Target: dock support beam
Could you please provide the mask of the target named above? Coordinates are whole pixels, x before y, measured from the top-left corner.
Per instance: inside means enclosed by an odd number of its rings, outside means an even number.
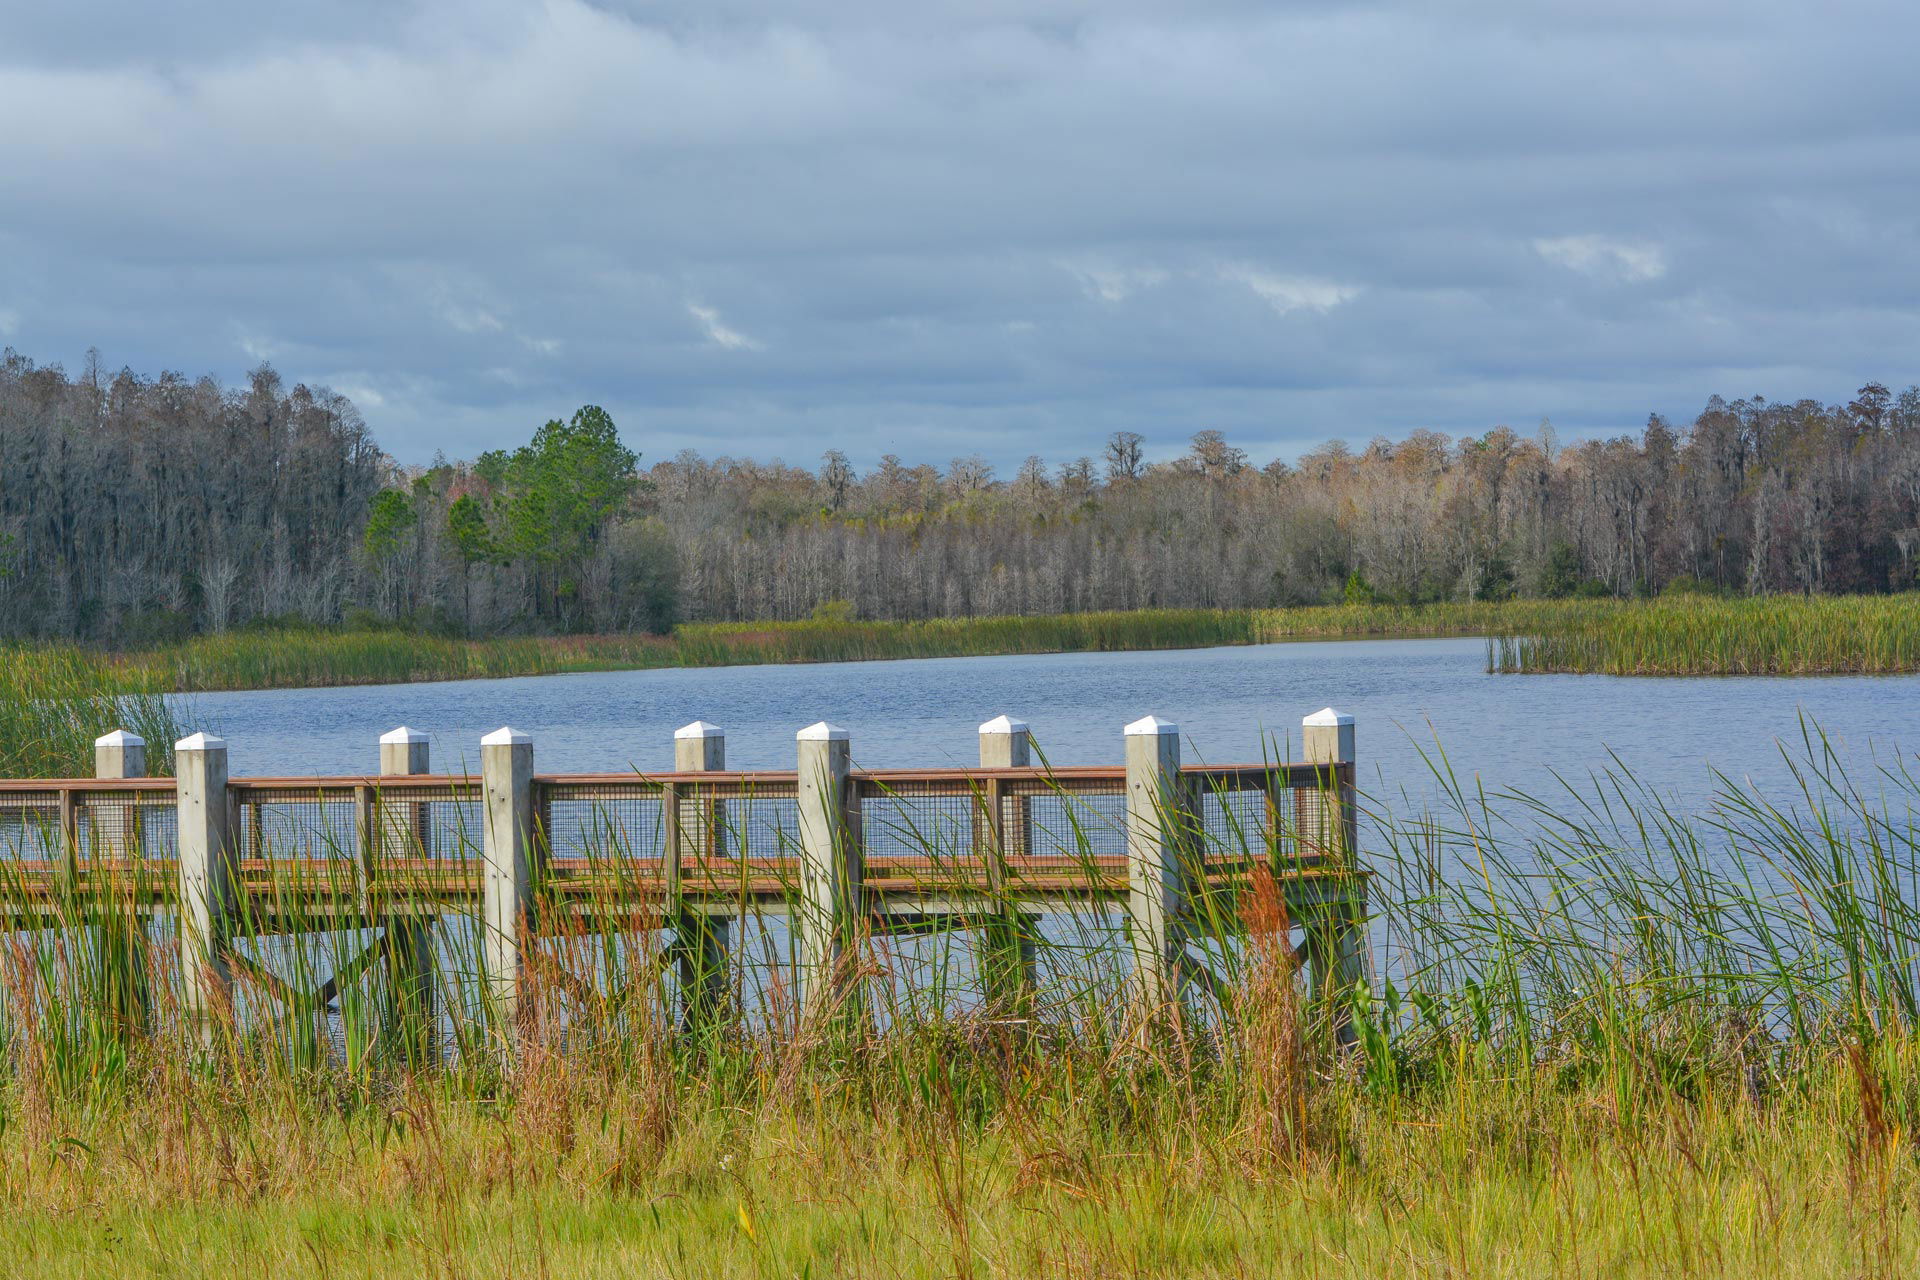
[[[1356,757],[1355,717],[1328,707],[1303,718],[1302,739],[1304,762],[1328,767],[1321,776],[1318,795],[1311,818],[1311,830],[1301,832],[1325,860],[1350,868],[1358,864],[1358,807],[1352,775]],[[1343,1046],[1355,1042],[1347,996],[1367,975],[1365,880],[1355,879],[1346,896],[1324,908],[1325,914],[1310,923],[1306,937],[1315,1000],[1332,1010],[1336,1038]]]
[[[221,738],[198,732],[175,743],[180,930],[183,1007],[202,1046],[211,1047],[216,1029],[231,1012],[231,971],[227,953],[232,925],[235,873],[230,835],[227,745]]]
[[[802,861],[798,927],[805,1009],[810,1018],[826,1014],[845,996],[855,1004],[859,993],[851,989],[852,954],[861,905],[863,870],[859,838],[850,819],[850,740],[848,731],[823,720],[797,732],[798,843]]]
[[[983,923],[980,957],[981,977],[989,1011],[998,1017],[1023,1018],[1031,1012],[1038,952],[1028,922],[1006,893],[1005,859],[1009,849],[1031,849],[1030,809],[1025,795],[1008,795],[1003,787],[990,780],[978,800],[987,807],[989,881],[997,899],[996,910]],[[1031,732],[1026,722],[1002,715],[978,726],[979,762],[983,769],[1031,768]]]
[[[534,751],[531,737],[508,726],[482,737],[483,859],[482,959],[485,994],[492,1022],[510,1062],[516,1059],[527,1015],[522,991],[528,949],[535,945],[532,916],[537,837],[532,790]]]
[[[1128,932],[1133,963],[1130,973],[1130,1000],[1141,1019],[1150,1020],[1175,1005],[1181,993],[1185,944],[1183,919],[1186,901],[1187,798],[1182,780],[1179,726],[1150,715],[1130,724],[1124,730],[1126,786],[1125,821],[1128,874]]]
[[[386,965],[396,1033],[410,1061],[429,1062],[434,1055],[437,976],[435,954],[437,913],[422,903],[386,901],[385,905]],[[378,846],[365,861],[376,884],[386,858],[424,858],[431,847],[430,810],[425,803],[389,800],[383,795],[376,799]],[[426,735],[402,725],[379,738],[379,772],[382,777],[403,777],[426,774],[430,767],[430,744]]]
[[[728,917],[691,910],[677,897],[671,905],[683,1031],[699,1034],[718,1026],[729,993],[728,962],[732,926]],[[695,790],[692,794],[671,793],[678,811],[669,820],[679,823],[680,839],[669,844],[677,858],[692,850],[705,861],[723,856],[726,836],[723,804]],[[704,721],[695,721],[675,731],[675,771],[683,774],[725,770],[725,730]],[[671,868],[670,882],[678,886],[681,868]]]

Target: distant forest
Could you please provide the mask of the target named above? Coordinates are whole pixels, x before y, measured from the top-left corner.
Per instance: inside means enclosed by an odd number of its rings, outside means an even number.
[[[1846,404],[1712,399],[1689,425],[1651,417],[1639,435],[1559,445],[1550,426],[1454,439],[1427,430],[1354,449],[1336,440],[1292,461],[1255,462],[1216,431],[1200,430],[1179,459],[1148,463],[1139,434],[1117,432],[1094,454],[1055,464],[1034,456],[1005,476],[977,457],[911,465],[889,455],[863,474],[832,450],[813,468],[689,453],[650,464],[628,449],[608,414],[591,406],[540,427],[525,446],[465,461],[403,466],[379,449],[359,411],[339,394],[286,384],[264,365],[239,388],[179,377],[41,367],[8,350],[0,373],[0,634],[136,646],[253,624],[394,624],[460,633],[663,630],[679,619],[916,618],[1172,606],[1254,607],[1360,599],[1404,602],[1660,592],[1881,592],[1915,587],[1920,553],[1920,392],[1867,384]]]

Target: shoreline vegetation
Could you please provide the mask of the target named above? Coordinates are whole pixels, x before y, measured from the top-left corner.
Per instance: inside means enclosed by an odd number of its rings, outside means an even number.
[[[1077,652],[1139,651],[1334,639],[1487,636],[1487,670],[1496,673],[1591,673],[1626,676],[1902,674],[1920,671],[1920,594],[1878,596],[1735,598],[1673,594],[1649,600],[1582,599],[1400,605],[1375,603],[1259,610],[1181,609],[903,621],[822,618],[803,622],[685,623],[668,634],[567,635],[465,639],[397,630],[243,629],[142,651],[116,653],[64,645],[0,646],[0,777],[87,771],[92,737],[127,722],[155,745],[174,739],[165,694],[399,683],[623,670]]]
[[[858,941],[866,999],[805,1016],[772,975],[728,1002],[768,1013],[682,1028],[667,965],[643,931],[631,947],[557,926],[529,974],[523,1039],[506,1053],[481,1008],[448,996],[440,1056],[424,1060],[378,963],[338,986],[338,1015],[274,992],[344,971],[371,922],[283,916],[203,1035],[176,1001],[181,955],[162,933],[129,933],[118,915],[23,933],[0,953],[0,1249],[15,1276],[545,1276],[1150,1277],[1907,1276],[1920,1264],[1920,977],[1912,958],[1920,909],[1902,889],[1920,876],[1920,781],[1853,778],[1810,729],[1790,793],[1761,796],[1725,778],[1707,817],[1673,813],[1649,781],[1613,771],[1559,795],[1488,794],[1435,766],[1441,799],[1416,821],[1367,811],[1362,845],[1375,876],[1379,972],[1327,1002],[1301,993],[1284,910],[1269,878],[1219,906],[1205,962],[1217,981],[1145,1020],[1120,1001],[1111,932],[1035,937],[1040,983],[1013,1019],[985,1001],[965,933]],[[456,913],[443,935],[442,991],[477,990],[479,928]],[[1334,1017],[1350,1018],[1358,1044],[1337,1047]]]
[[[669,634],[601,634],[464,639],[402,630],[247,629],[130,654],[47,646],[14,651],[58,653],[118,675],[133,690],[180,693],[433,681],[617,670],[1195,648],[1323,639],[1488,636],[1490,672],[1649,675],[1893,674],[1920,671],[1920,593],[1876,596],[1736,598],[1675,594],[1648,600],[1580,599],[1402,605],[1376,603],[1265,609],[1168,609],[903,621],[842,619],[682,624]]]
[[[682,624],[667,635],[629,634],[510,637],[468,640],[396,631],[295,630],[227,633],[144,653],[110,657],[110,662],[176,692],[482,678],[618,670],[1202,648],[1292,640],[1477,634],[1488,626],[1535,614],[1537,601],[1517,605],[1339,606],[1277,610],[1171,609],[904,621],[836,619]]]

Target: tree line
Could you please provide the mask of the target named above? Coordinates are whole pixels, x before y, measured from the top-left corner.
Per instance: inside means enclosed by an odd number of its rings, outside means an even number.
[[[0,375],[0,635],[78,638],[133,645],[253,624],[393,624],[467,633],[662,630],[681,619],[904,618],[1182,606],[1255,607],[1361,599],[1414,602],[1694,590],[1752,594],[1905,591],[1920,582],[1920,389],[1867,384],[1846,404],[1715,399],[1681,427],[1653,415],[1638,434],[1560,445],[1550,424],[1526,434],[1504,427],[1455,440],[1428,430],[1356,449],[1338,440],[1296,458],[1257,464],[1216,430],[1199,431],[1179,458],[1149,462],[1143,437],[1119,431],[1093,453],[1056,466],[1033,456],[1005,477],[978,456],[911,465],[889,455],[863,474],[836,450],[812,468],[688,453],[644,466],[605,411],[592,406],[542,425],[521,448],[408,467],[383,454],[350,401],[255,369],[243,387],[103,371],[94,357],[77,376],[6,351]]]

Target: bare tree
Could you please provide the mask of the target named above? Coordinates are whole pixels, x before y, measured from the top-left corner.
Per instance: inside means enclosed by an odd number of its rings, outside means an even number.
[[[1142,471],[1144,438],[1138,433],[1130,431],[1117,431],[1111,435],[1105,449],[1107,475],[1110,482],[1137,479]]]

